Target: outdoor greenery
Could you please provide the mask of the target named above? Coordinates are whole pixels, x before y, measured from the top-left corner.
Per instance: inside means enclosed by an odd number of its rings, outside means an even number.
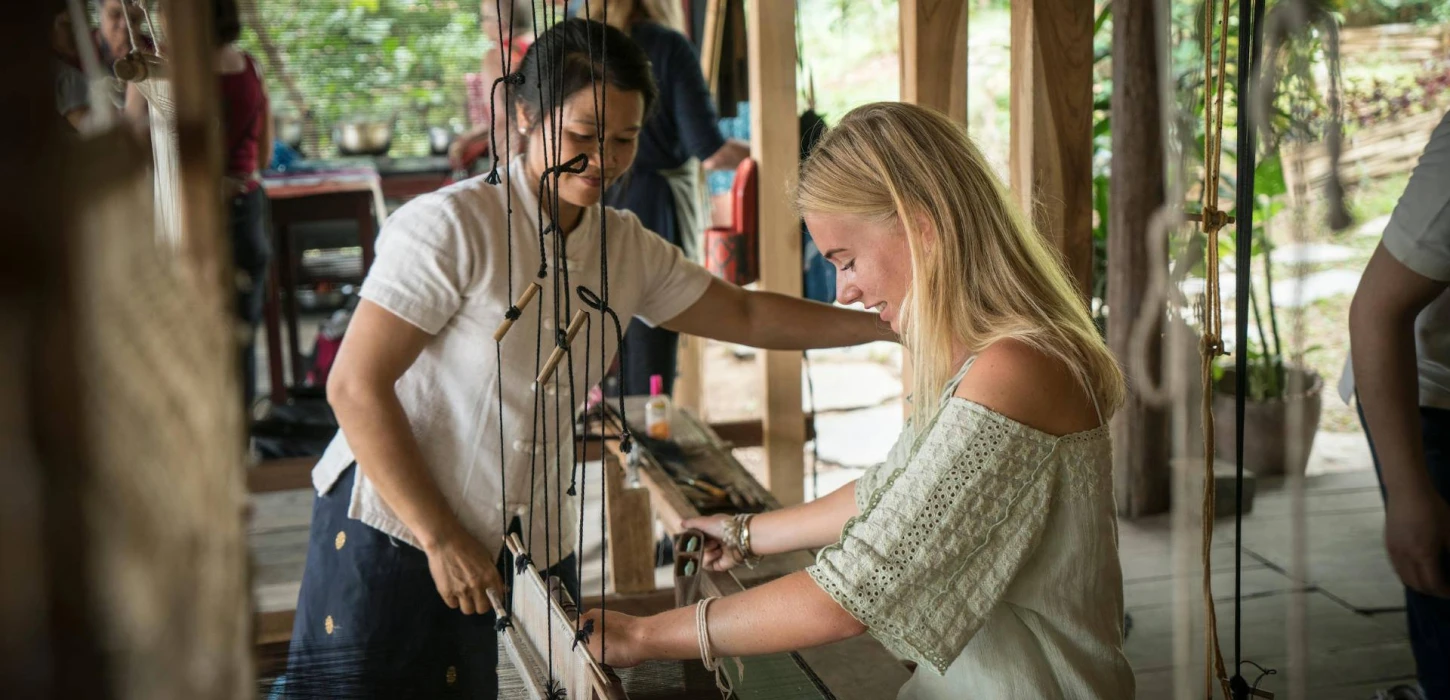
[[[434,125],[464,128],[467,114],[465,74],[478,70],[487,42],[479,27],[478,4],[460,0],[252,0],[261,26],[245,28],[240,44],[263,64],[275,111],[309,115],[319,141],[311,144],[319,156],[334,155],[329,136],[332,125],[343,119],[398,117],[391,155],[423,155],[426,151],[426,129]],[[273,51],[261,41],[264,34]]]
[[[1370,26],[1389,23],[1415,23],[1434,24],[1450,21],[1450,4],[1442,0],[1341,0],[1335,3],[1335,9],[1342,13],[1346,26]]]

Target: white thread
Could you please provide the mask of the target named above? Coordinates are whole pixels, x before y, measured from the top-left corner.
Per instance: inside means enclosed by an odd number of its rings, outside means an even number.
[[[699,601],[696,608],[697,640],[700,652],[701,660],[706,669],[714,673],[717,687],[726,699],[734,696],[733,682],[725,672],[719,659],[715,658],[712,651],[709,636],[707,617],[709,604],[717,598],[709,597]],[[734,658],[739,678],[743,681],[744,673],[744,667],[739,658]]]

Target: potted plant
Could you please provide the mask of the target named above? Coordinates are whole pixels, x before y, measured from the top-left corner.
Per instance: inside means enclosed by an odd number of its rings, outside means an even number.
[[[1272,244],[1266,234],[1268,222],[1285,207],[1279,198],[1287,191],[1279,157],[1276,153],[1264,159],[1255,169],[1255,224],[1252,232],[1250,258],[1262,261],[1263,291],[1257,290],[1251,274],[1249,289],[1249,322],[1252,329],[1243,348],[1233,349],[1246,354],[1247,382],[1244,429],[1247,438],[1242,466],[1260,477],[1303,472],[1316,434],[1322,407],[1323,378],[1310,369],[1286,363],[1273,293]],[[1218,458],[1232,463],[1236,458],[1237,435],[1235,421],[1236,357],[1227,355],[1214,368],[1215,451]],[[1232,259],[1234,242],[1227,235],[1221,239],[1220,259]],[[1297,426],[1289,424],[1296,415],[1303,417]]]

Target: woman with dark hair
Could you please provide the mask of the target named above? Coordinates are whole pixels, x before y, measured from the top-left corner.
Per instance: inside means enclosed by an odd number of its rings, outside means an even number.
[[[535,423],[536,392],[561,401],[574,385],[582,404],[586,375],[596,379],[618,349],[613,333],[605,333],[604,348],[576,354],[549,382],[534,387],[537,343],[557,331],[548,312],[558,300],[548,283],[503,339],[498,361],[492,357],[493,335],[517,295],[551,257],[540,247],[539,220],[561,241],[570,285],[601,291],[601,235],[608,235],[608,301],[619,316],[733,342],[781,350],[836,346],[892,338],[870,314],[734,287],[715,278],[641,224],[634,215],[600,206],[601,194],[628,171],[657,94],[647,57],[625,34],[601,24],[573,18],[545,31],[525,55],[512,106],[525,147],[495,186],[478,176],[411,200],[388,220],[326,390],[341,429],[313,471],[315,498],[308,555],[296,612],[286,683],[287,695],[312,697],[497,696],[496,633],[487,590],[503,590],[502,544],[506,531],[520,532],[537,567],[560,577],[578,598],[574,518],[551,518],[534,503],[562,503],[563,513],[578,512],[574,499],[545,489],[572,463],[573,446],[555,414]],[[585,156],[583,171],[559,176],[557,191],[542,198],[539,185],[548,165]],[[595,329],[607,321],[591,310]]]
[[[268,96],[259,66],[253,57],[235,46],[242,29],[236,0],[213,0],[215,32],[218,44],[216,56],[222,98],[224,175],[229,197],[228,220],[234,263],[239,273],[237,300],[237,311],[246,328],[246,339],[240,355],[244,404],[249,411],[256,393],[255,362],[255,334],[262,315],[267,267],[271,256],[268,201],[260,182],[260,173],[268,167],[272,153],[272,121]]]
[[[640,137],[639,153],[627,177],[611,189],[606,203],[637,214],[644,226],[685,251],[687,257],[699,261],[700,236],[705,224],[699,197],[699,170],[733,170],[749,153],[749,145],[737,139],[727,139],[720,131],[717,112],[694,47],[684,33],[678,0],[596,0],[586,8],[595,20],[603,20],[629,34],[648,57],[660,94],[660,106],[649,118]],[[639,321],[632,322],[625,338],[626,361],[618,392],[627,395],[649,394],[651,375],[662,377],[664,393],[671,393],[677,370],[678,334],[664,328],[653,328]]]

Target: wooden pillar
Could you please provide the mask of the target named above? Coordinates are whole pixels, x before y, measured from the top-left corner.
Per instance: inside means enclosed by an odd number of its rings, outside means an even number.
[[[689,411],[702,419],[706,419],[704,412],[704,353],[706,345],[705,339],[681,333],[678,340],[677,369],[672,395],[672,399],[676,407]]]
[[[168,49],[180,133],[182,234],[178,251],[156,245],[149,153],[124,125],[85,139],[69,133],[49,106],[52,93],[49,38],[55,4],[21,3],[0,33],[14,51],[12,77],[1,90],[9,107],[0,141],[14,158],[0,164],[11,187],[3,209],[18,232],[1,268],[8,285],[0,294],[0,331],[0,357],[9,371],[0,378],[5,414],[0,431],[16,473],[0,478],[0,528],[6,532],[0,589],[0,674],[14,697],[175,698],[255,698],[244,516],[244,425],[236,371],[229,249],[222,238],[218,124],[210,8],[192,2],[167,4]],[[26,647],[10,648],[15,634],[31,634]],[[32,512],[40,522],[15,523]],[[28,664],[13,673],[10,662]]]
[[[1109,214],[1107,303],[1109,308],[1108,343],[1121,364],[1129,362],[1131,326],[1139,316],[1147,289],[1149,266],[1166,266],[1168,261],[1151,259],[1147,240],[1150,218],[1164,202],[1164,152],[1162,147],[1155,0],[1113,0],[1113,60],[1111,196]],[[1166,512],[1170,505],[1171,478],[1167,416],[1164,411],[1147,405],[1131,384],[1127,401],[1112,419],[1112,432],[1116,499],[1121,515],[1134,517]],[[1146,356],[1150,373],[1161,367],[1161,343],[1155,343]]]
[[[929,107],[942,112],[961,124],[967,124],[967,29],[968,13],[964,3],[957,0],[901,0],[899,9],[901,101]]]
[[[1093,3],[1083,0],[1014,0],[1011,5],[1011,81],[1010,186],[1040,231],[1057,247],[1087,304],[1092,274],[1092,193],[1091,188],[1092,112]]]
[[[899,8],[900,101],[926,106],[944,113],[957,122],[965,126],[967,122],[967,46],[968,11],[964,3],[957,0],[901,0]],[[903,386],[908,392],[913,380],[913,365],[910,353],[903,353],[901,377]],[[903,412],[909,416],[911,405],[903,401]]]
[[[795,4],[776,0],[750,0],[747,30],[751,124],[751,154],[759,169],[759,288],[799,297],[802,287],[800,223],[789,200],[799,173],[799,117],[796,107],[796,83]],[[761,353],[763,368],[765,474],[760,475],[765,486],[786,506],[802,502],[804,495],[804,424],[801,389],[802,354],[798,351],[768,351]]]

